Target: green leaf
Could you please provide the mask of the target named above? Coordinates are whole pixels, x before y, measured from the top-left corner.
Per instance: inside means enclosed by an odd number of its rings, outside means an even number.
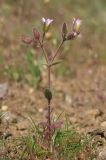
[[[51,65],[51,66],[59,64],[63,61],[61,60],[60,60],[53,62]]]

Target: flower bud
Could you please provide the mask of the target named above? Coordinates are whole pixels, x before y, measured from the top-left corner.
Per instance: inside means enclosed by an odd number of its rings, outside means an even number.
[[[46,98],[46,99],[50,101],[52,98],[52,94],[51,90],[47,88],[46,90],[45,88],[44,94]]]
[[[62,34],[66,35],[67,33],[67,27],[66,23],[63,23],[62,28]]]
[[[36,28],[33,28],[33,32],[34,38],[35,40],[39,40],[40,36],[39,30],[38,32]]]
[[[82,21],[78,18],[74,18],[73,23],[73,29],[72,27],[73,32],[77,33],[78,35],[80,32],[80,30]]]
[[[67,27],[66,23],[63,23],[62,28],[62,36],[63,40],[66,40],[67,28]]]
[[[66,40],[72,40],[76,37],[77,33],[75,32],[71,32],[67,35]]]

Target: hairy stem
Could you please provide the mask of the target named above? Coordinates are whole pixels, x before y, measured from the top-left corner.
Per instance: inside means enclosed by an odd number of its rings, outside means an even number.
[[[51,141],[51,100],[48,100],[48,114],[47,119],[48,117],[47,121],[48,125],[48,145],[50,149]],[[51,66],[48,66],[48,86],[50,90],[51,88]]]
[[[51,104],[50,103],[52,102],[48,101],[48,121],[47,119],[48,127],[48,146],[50,149],[51,143]]]

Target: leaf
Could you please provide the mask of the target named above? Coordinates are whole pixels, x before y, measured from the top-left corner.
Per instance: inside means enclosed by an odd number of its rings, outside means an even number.
[[[51,65],[51,66],[59,64],[63,61],[61,60],[60,60],[53,62]]]

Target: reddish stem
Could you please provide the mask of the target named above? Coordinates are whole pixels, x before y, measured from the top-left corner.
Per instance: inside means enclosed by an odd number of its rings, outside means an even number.
[[[48,100],[48,113],[47,120],[48,126],[47,124],[48,128],[48,137],[49,135],[48,140],[48,145],[50,149],[51,141],[51,100]],[[51,66],[48,66],[48,86],[50,90],[51,88]]]
[[[51,66],[48,66],[48,86],[50,90],[51,88]]]

